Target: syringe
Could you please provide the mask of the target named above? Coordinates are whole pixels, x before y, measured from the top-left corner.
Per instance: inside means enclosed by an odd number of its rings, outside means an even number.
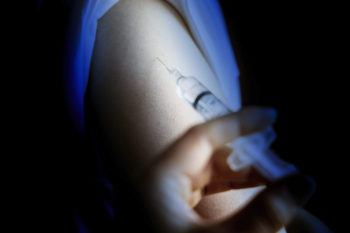
[[[233,149],[232,154],[228,157],[227,162],[232,171],[239,171],[249,166],[253,166],[258,170],[267,178],[272,181],[274,181],[293,173],[297,172],[297,169],[291,164],[285,162],[279,158],[270,150],[268,148],[275,138],[276,137],[271,127],[266,130],[238,138],[228,145]],[[171,69],[158,58],[156,59],[166,68],[177,85],[178,91],[181,97],[187,101],[206,120],[209,120],[232,113],[216,96],[194,77],[186,76],[182,75],[178,70],[173,68]]]
[[[210,120],[230,113],[230,110],[210,91],[201,83],[193,77],[188,76],[184,76],[176,69],[171,69],[167,66],[158,58],[157,58],[162,65],[167,69],[176,83],[178,88],[178,92],[183,99],[184,99],[198,111],[206,120]]]

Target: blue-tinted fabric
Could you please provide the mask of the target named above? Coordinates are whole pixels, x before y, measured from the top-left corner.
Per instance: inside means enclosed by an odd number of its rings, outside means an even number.
[[[66,67],[66,80],[67,101],[71,111],[71,115],[79,132],[83,133],[84,131],[85,118],[84,113],[84,97],[87,86],[91,60],[95,39],[98,19],[103,16],[106,11],[119,0],[86,0],[84,1],[76,1],[74,6],[71,23],[72,22],[67,43],[67,54],[68,52]]]

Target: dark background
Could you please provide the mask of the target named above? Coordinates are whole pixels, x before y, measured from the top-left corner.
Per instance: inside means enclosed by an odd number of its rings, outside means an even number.
[[[344,75],[340,70],[344,45],[341,40],[341,34],[345,28],[341,6],[334,6],[337,4],[304,2],[302,3],[242,2],[220,0],[230,32],[241,70],[241,76],[244,105],[258,105],[273,106],[277,108],[279,115],[275,128],[279,137],[273,147],[282,157],[296,164],[304,173],[311,175],[316,181],[318,189],[306,208],[320,218],[336,232],[340,231],[344,216],[341,212],[346,209],[345,189],[348,182],[344,171],[347,151],[344,149],[347,137],[345,131],[345,118],[344,113],[347,108],[343,79]]]
[[[347,144],[345,113],[347,109],[346,96],[345,74],[341,71],[344,46],[341,41],[343,31],[345,31],[342,7],[335,4],[277,3],[258,3],[220,0],[241,70],[241,77],[244,105],[256,105],[273,106],[277,108],[279,117],[275,127],[279,136],[273,148],[283,157],[293,162],[317,181],[317,192],[306,208],[316,215],[337,233],[345,224],[347,205],[345,191],[347,187],[346,158],[349,153],[345,148]],[[84,143],[78,141],[68,117],[64,101],[62,74],[64,42],[70,10],[69,1],[37,1],[34,6],[29,6],[30,18],[25,18],[19,23],[12,21],[16,39],[12,55],[16,68],[12,68],[12,77],[21,77],[15,80],[16,94],[12,93],[9,113],[16,126],[9,131],[8,137],[14,139],[15,143],[12,149],[17,160],[16,165],[21,182],[14,185],[20,188],[20,199],[25,199],[31,207],[22,208],[16,213],[28,218],[34,215],[36,220],[30,222],[48,232],[69,232],[73,224],[72,216],[76,208],[86,205],[94,194],[96,183],[94,175],[94,160],[86,158],[80,146]],[[23,12],[17,12],[17,16]]]

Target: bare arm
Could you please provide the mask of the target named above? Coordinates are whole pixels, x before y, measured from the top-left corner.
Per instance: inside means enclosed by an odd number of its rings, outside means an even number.
[[[173,67],[180,69],[184,74],[198,77],[220,98],[225,101],[218,86],[216,78],[192,38],[184,22],[174,10],[174,9],[163,1],[155,0],[130,0],[126,1],[122,0],[115,6],[101,19],[98,30],[92,69],[91,90],[92,99],[99,116],[102,127],[115,146],[115,154],[125,156],[126,165],[132,176],[137,178],[158,155],[190,127],[203,121],[199,115],[181,99],[177,95],[175,85],[162,65],[157,61],[157,57]],[[201,214],[209,218],[216,218],[224,216],[236,210],[254,191],[231,191],[218,195],[214,195],[200,203],[198,209]]]

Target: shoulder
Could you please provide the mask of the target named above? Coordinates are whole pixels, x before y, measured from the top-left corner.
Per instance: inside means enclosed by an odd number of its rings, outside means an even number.
[[[174,7],[166,1],[162,0],[121,0],[111,8],[100,20],[100,24],[107,25],[112,22],[118,19],[119,20],[123,19],[122,22],[129,22],[129,26],[142,26],[140,25],[135,25],[135,23],[139,23],[143,22],[145,23],[161,19],[158,17],[164,17],[166,16],[171,17],[180,23],[185,27],[185,24],[179,14],[177,14]]]
[[[100,67],[100,73],[108,70],[95,65],[103,63],[103,67],[113,67],[113,71],[125,73],[128,69],[128,81],[132,75],[143,76],[136,74],[142,71],[143,74],[148,73],[153,73],[151,69],[160,64],[155,63],[157,57],[163,60],[172,67],[176,67],[186,75],[195,76],[214,93],[221,99],[224,99],[222,91],[212,70],[193,37],[185,21],[175,9],[172,5],[163,0],[121,0],[104,15],[99,22],[94,56],[95,68]]]

